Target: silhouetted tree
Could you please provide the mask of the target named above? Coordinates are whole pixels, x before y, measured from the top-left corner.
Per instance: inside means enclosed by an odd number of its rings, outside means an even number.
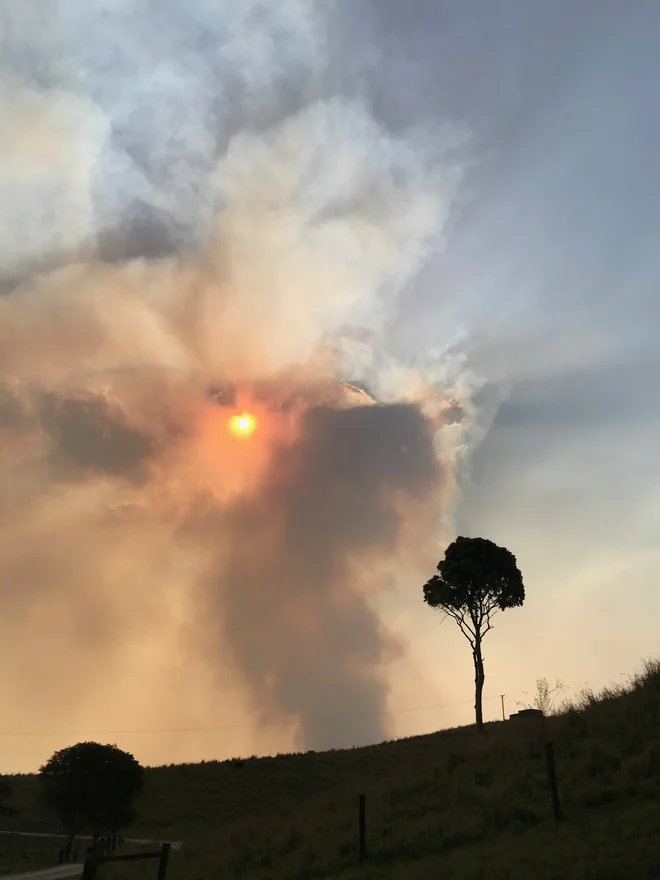
[[[475,709],[477,729],[483,731],[483,713],[482,704],[485,675],[482,648],[483,637],[492,627],[492,617],[497,611],[523,605],[525,595],[523,581],[514,555],[508,550],[484,538],[468,538],[459,536],[446,550],[444,559],[437,566],[438,572],[424,586],[424,602],[454,619],[472,648],[475,676]]]
[[[119,749],[116,745],[104,745],[93,742],[85,742],[57,751],[40,770],[43,803],[57,815],[69,838],[67,849],[69,854],[74,837],[85,829],[89,829],[93,839],[93,849],[102,834],[113,834],[130,824],[135,818],[134,801],[143,785],[143,769],[132,755]]]
[[[0,816],[5,817],[10,817],[14,815],[16,811],[11,807],[7,803],[13,792],[13,786],[7,779],[0,777]]]

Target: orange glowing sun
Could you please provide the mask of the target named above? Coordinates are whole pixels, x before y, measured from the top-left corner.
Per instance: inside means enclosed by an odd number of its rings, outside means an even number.
[[[233,415],[230,421],[229,426],[232,433],[241,436],[246,436],[252,433],[256,427],[256,421],[254,417],[247,413]]]

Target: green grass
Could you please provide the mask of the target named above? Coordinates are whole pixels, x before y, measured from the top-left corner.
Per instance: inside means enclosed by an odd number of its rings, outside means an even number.
[[[557,877],[584,880],[628,880],[660,878],[660,663],[651,663],[625,687],[583,694],[575,704],[564,704],[559,715],[545,719],[545,731],[522,719],[490,724],[481,737],[470,727],[360,749],[148,769],[139,809],[140,817],[130,834],[185,840],[183,851],[172,854],[171,880],[209,880],[228,877],[249,880],[306,880],[325,877],[397,880],[444,876],[456,880],[544,880]],[[36,776],[16,776],[13,806],[21,812],[3,827],[51,830],[54,822],[38,808]],[[542,744],[545,738],[554,740],[559,789],[567,820],[557,825],[552,814]],[[357,793],[366,793],[369,859],[363,868],[356,868]],[[107,865],[102,876],[114,880],[155,876],[155,864],[133,866]]]

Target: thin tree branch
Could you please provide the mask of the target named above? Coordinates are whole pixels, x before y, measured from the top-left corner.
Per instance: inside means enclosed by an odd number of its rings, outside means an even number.
[[[474,649],[477,638],[476,632],[471,629],[465,618],[465,613],[447,606],[442,606],[442,610],[445,615],[452,617],[459,627],[461,631]]]

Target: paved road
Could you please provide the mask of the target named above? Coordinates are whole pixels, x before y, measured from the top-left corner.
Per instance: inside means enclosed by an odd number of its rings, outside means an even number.
[[[59,839],[66,839],[66,835],[53,833],[16,831],[10,830],[0,830],[0,834],[5,835],[11,835],[29,837]],[[125,843],[131,843],[143,845],[148,845],[153,844],[159,846],[163,843],[169,842],[173,850],[179,850],[183,845],[183,841],[173,841],[148,839],[134,838],[122,838]],[[92,840],[91,836],[79,835],[75,840]]]
[[[83,863],[75,864],[59,865],[51,868],[19,874],[3,875],[0,880],[59,880],[62,878],[81,877],[83,869]]]

